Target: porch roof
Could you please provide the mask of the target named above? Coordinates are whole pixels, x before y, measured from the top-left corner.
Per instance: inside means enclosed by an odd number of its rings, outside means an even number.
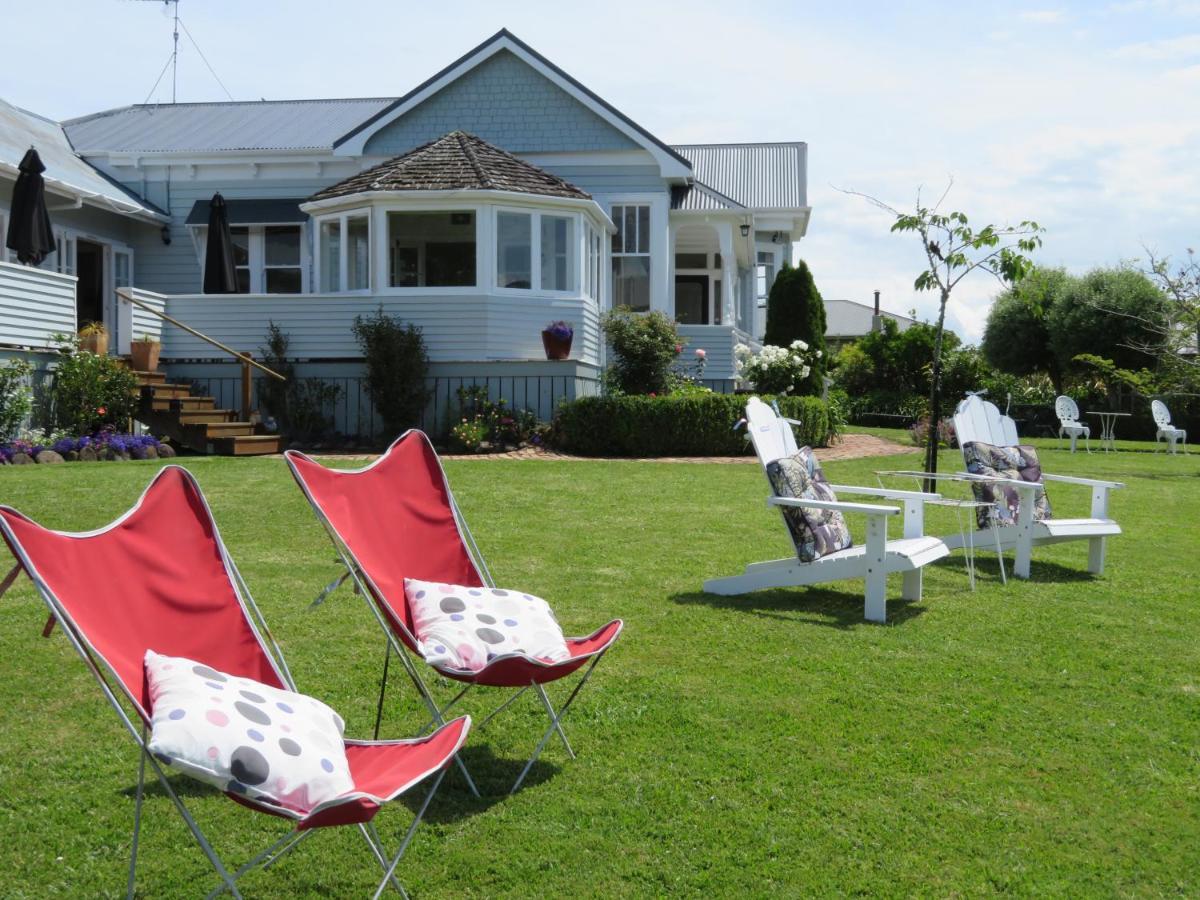
[[[308,199],[312,202],[375,191],[413,191],[490,190],[588,200],[590,195],[566,181],[466,132],[455,131],[403,155],[366,170],[320,191]]]

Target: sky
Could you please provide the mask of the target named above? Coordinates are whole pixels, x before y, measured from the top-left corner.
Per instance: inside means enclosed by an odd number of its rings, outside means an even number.
[[[1077,272],[1144,258],[1146,248],[1178,258],[1200,237],[1200,0],[1137,0],[1066,3],[887,2],[665,3],[606,0],[605,4],[457,2],[441,4],[383,0],[183,0],[177,98],[192,101],[304,97],[399,96],[504,26],[668,143],[806,140],[811,228],[796,250],[810,265],[823,296],[868,301],[880,289],[885,308],[935,318],[937,297],[912,290],[925,256],[915,236],[889,233],[890,216],[844,190],[868,193],[901,210],[938,197],[953,180],[944,208],[964,211],[975,225],[1035,220],[1047,230],[1035,261]],[[75,0],[18,4],[8,0],[0,33],[0,98],[58,120],[133,103],[170,100],[170,72],[154,87],[171,50],[171,19],[159,0]],[[980,271],[962,283],[951,300],[947,323],[968,341],[978,341],[999,284]]]

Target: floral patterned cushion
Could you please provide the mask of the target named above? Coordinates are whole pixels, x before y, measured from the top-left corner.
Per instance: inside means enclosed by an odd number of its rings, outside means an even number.
[[[1042,484],[1042,472],[1035,449],[1029,446],[1002,447],[976,441],[964,443],[962,448],[967,465],[967,471],[973,474],[1017,480]],[[1019,509],[1020,496],[1016,488],[977,483],[972,485],[976,500],[994,504],[999,525],[1015,525]],[[1051,518],[1052,512],[1044,487],[1036,493],[1033,520],[1038,521]],[[991,508],[977,508],[977,520],[980,528],[988,527]]]
[[[784,518],[795,545],[800,562],[810,562],[820,557],[852,546],[852,539],[841,511],[796,507],[782,507]],[[831,501],[837,501],[836,495],[829,485],[811,449],[806,445],[790,456],[782,458],[767,465],[766,472],[776,496]]]

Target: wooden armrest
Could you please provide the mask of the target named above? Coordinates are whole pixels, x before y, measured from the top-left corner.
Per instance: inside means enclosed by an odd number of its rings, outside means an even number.
[[[828,501],[783,497],[768,497],[768,505],[777,506],[802,507],[879,515],[897,515],[901,510],[895,507],[872,504],[848,503],[837,501]]]

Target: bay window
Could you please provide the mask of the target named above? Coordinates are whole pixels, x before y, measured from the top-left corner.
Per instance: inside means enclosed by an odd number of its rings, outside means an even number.
[[[581,252],[579,224],[574,215],[508,210],[498,210],[495,219],[495,271],[497,287],[502,289],[573,293],[580,291],[580,260]]]
[[[496,223],[496,242],[497,286],[501,288],[522,289],[532,289],[532,215],[527,213],[505,212],[497,212]]]
[[[650,304],[650,205],[619,205],[612,206],[612,218],[618,229],[612,239],[613,306],[627,306],[635,311],[649,311]]]
[[[388,212],[389,285],[393,287],[443,287],[476,285],[476,216],[474,210],[438,211]]]
[[[540,248],[541,264],[541,289],[549,291],[570,291],[575,289],[575,264],[578,246],[575,239],[574,218],[567,216],[560,216],[541,214],[541,244]]]
[[[319,253],[318,258],[320,291],[326,292],[362,291],[370,288],[370,222],[368,212],[344,214],[320,221],[318,228]]]

